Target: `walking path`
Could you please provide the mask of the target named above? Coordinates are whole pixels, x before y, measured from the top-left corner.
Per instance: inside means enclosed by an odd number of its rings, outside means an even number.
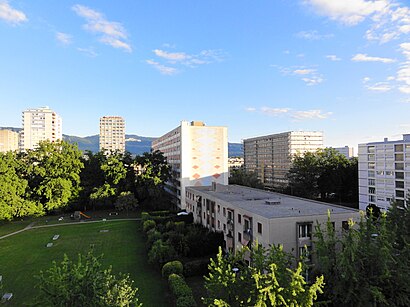
[[[57,224],[44,225],[34,226],[36,222],[33,222],[28,225],[24,228],[22,229],[6,235],[0,236],[0,240],[14,235],[18,234],[27,230],[41,228],[49,227],[62,226],[92,223],[104,222],[121,221],[139,221],[142,219],[140,218],[123,218],[119,219],[107,219],[99,220],[87,221],[73,222]]]

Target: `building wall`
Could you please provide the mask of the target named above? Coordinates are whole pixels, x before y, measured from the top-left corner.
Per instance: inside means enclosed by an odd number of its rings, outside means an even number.
[[[359,144],[358,150],[359,164],[359,208],[363,210],[369,205],[373,204],[385,210],[390,207],[390,202],[394,199],[399,202],[404,203],[409,192],[410,186],[410,135],[404,135],[403,140],[391,141],[378,142],[363,144]]]
[[[349,159],[353,157],[354,157],[354,149],[355,148],[346,146],[344,147],[340,147],[334,148],[336,151],[343,155],[347,158]]]
[[[286,187],[288,183],[287,175],[291,167],[292,157],[297,154],[302,154],[305,152],[314,152],[319,148],[323,148],[323,132],[302,132],[292,131],[283,133],[276,134],[258,137],[244,140],[244,158],[245,170],[249,172],[256,172],[259,178],[265,187],[280,190]]]
[[[35,109],[30,109],[23,111],[23,131],[21,141],[21,150],[27,150],[36,148],[39,142],[47,140],[54,142],[58,140],[62,140],[62,119],[58,114],[47,107]]]
[[[108,152],[113,151],[118,151],[124,154],[125,150],[125,121],[122,117],[116,116],[105,116],[100,118],[100,138],[99,143],[100,151],[104,151]]]
[[[209,185],[213,182],[224,184],[228,184],[228,152],[227,131],[226,127],[205,126],[202,122],[192,122],[182,121],[180,126],[172,130],[156,140],[152,144],[152,149],[162,151],[173,171],[174,181],[167,183],[167,190],[176,196],[178,207],[185,209],[185,186],[200,186]]]
[[[4,130],[0,130],[0,152],[15,151],[19,150],[19,133],[11,130],[3,129]]]

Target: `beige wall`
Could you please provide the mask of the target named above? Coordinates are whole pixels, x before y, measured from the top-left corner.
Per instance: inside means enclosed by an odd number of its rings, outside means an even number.
[[[5,130],[0,130],[0,152],[15,151],[19,150],[19,134],[16,132],[9,130],[3,129]]]

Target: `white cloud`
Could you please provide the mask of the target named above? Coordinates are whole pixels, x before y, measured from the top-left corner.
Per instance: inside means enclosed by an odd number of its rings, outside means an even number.
[[[91,46],[90,48],[77,48],[78,51],[90,57],[94,57],[98,56],[98,55]]]
[[[388,76],[387,79],[387,81],[390,81],[395,80],[395,77],[393,76]]]
[[[360,62],[377,62],[388,63],[392,63],[396,61],[395,59],[378,57],[369,56],[366,54],[355,54],[357,55],[353,56],[351,60],[353,61]]]
[[[401,44],[400,45],[400,49],[405,58],[405,61],[401,63],[399,68],[397,72],[396,80],[400,83],[399,90],[400,91],[405,94],[410,94],[410,43],[403,43]]]
[[[303,67],[304,66],[294,67],[283,67],[275,65],[271,65],[271,66],[279,69],[282,74],[287,75],[299,76],[301,80],[305,82],[307,86],[317,85],[323,82],[324,80],[322,75],[318,73],[316,69]]]
[[[101,34],[99,41],[107,45],[124,50],[124,51],[131,52],[132,50],[131,45],[127,42],[128,36],[124,28],[121,23],[109,21],[105,18],[103,14],[99,12],[82,5],[76,4],[72,8],[77,15],[84,18],[87,23],[83,26],[85,30],[97,34]]]
[[[370,81],[372,79],[369,77],[364,77],[362,81],[364,83],[366,83]]]
[[[301,79],[309,86],[317,85],[323,82],[325,80],[320,76],[313,76],[309,77],[303,78]]]
[[[153,60],[146,60],[146,63],[153,66],[154,67],[162,74],[167,75],[173,75],[177,73],[179,71],[175,68],[163,65]]]
[[[293,71],[294,74],[301,75],[306,75],[314,73],[317,70],[311,69],[297,69]]]
[[[248,107],[244,109],[248,112],[255,112],[256,110],[256,108],[252,107]]]
[[[386,9],[388,3],[384,0],[371,1],[359,0],[336,0],[332,1],[326,0],[305,0],[304,2],[312,7],[318,14],[329,17],[330,19],[338,21],[343,23],[347,25],[355,25],[363,21],[366,17],[382,11]]]
[[[11,7],[8,2],[7,0],[0,0],[0,19],[4,21],[13,25],[17,25],[22,23],[28,21],[28,20],[24,12],[18,10]]]
[[[261,110],[262,112],[271,116],[276,116],[288,113],[291,110],[288,108],[278,108],[262,107]]]
[[[72,36],[68,34],[61,32],[57,32],[56,35],[56,39],[61,43],[64,45],[70,45],[72,42]]]
[[[176,53],[172,53],[158,49],[153,50],[153,51],[157,56],[168,60],[175,61],[179,61],[186,60],[188,56],[184,53],[182,52]]]
[[[310,31],[302,31],[296,34],[297,37],[308,40],[315,40],[328,39],[333,37],[335,35],[331,34],[321,34],[317,31],[316,30],[312,30]]]
[[[380,92],[386,92],[391,90],[392,88],[392,87],[389,83],[385,82],[379,82],[372,85],[366,85],[366,87],[368,90]]]
[[[342,59],[340,58],[335,55],[326,55],[326,58],[332,61],[339,61]]]
[[[332,115],[332,112],[329,112],[323,113],[322,110],[309,110],[305,111],[294,111],[291,117],[297,120],[314,119],[325,119]]]

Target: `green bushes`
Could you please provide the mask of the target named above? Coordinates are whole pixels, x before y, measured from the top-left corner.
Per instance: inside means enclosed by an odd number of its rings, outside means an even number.
[[[184,268],[181,262],[177,260],[175,261],[168,262],[163,266],[162,271],[162,275],[163,277],[168,279],[169,275],[173,274],[182,275],[183,273]]]
[[[175,274],[171,274],[168,278],[169,284],[171,291],[175,297],[176,301],[176,306],[179,307],[190,307],[197,306],[197,305],[193,297],[193,294],[191,289],[186,283],[183,277],[179,275]]]
[[[187,262],[184,263],[183,268],[183,274],[185,277],[200,276],[206,275],[208,272],[208,266],[210,262],[209,256],[204,258],[198,259]]]
[[[143,222],[143,231],[146,233],[150,230],[155,228],[156,224],[156,222],[152,220],[147,220]]]
[[[148,259],[149,263],[154,264],[158,263],[160,265],[176,258],[176,253],[174,249],[171,245],[166,242],[164,242],[160,239],[153,243],[152,247],[149,252],[148,255]]]

